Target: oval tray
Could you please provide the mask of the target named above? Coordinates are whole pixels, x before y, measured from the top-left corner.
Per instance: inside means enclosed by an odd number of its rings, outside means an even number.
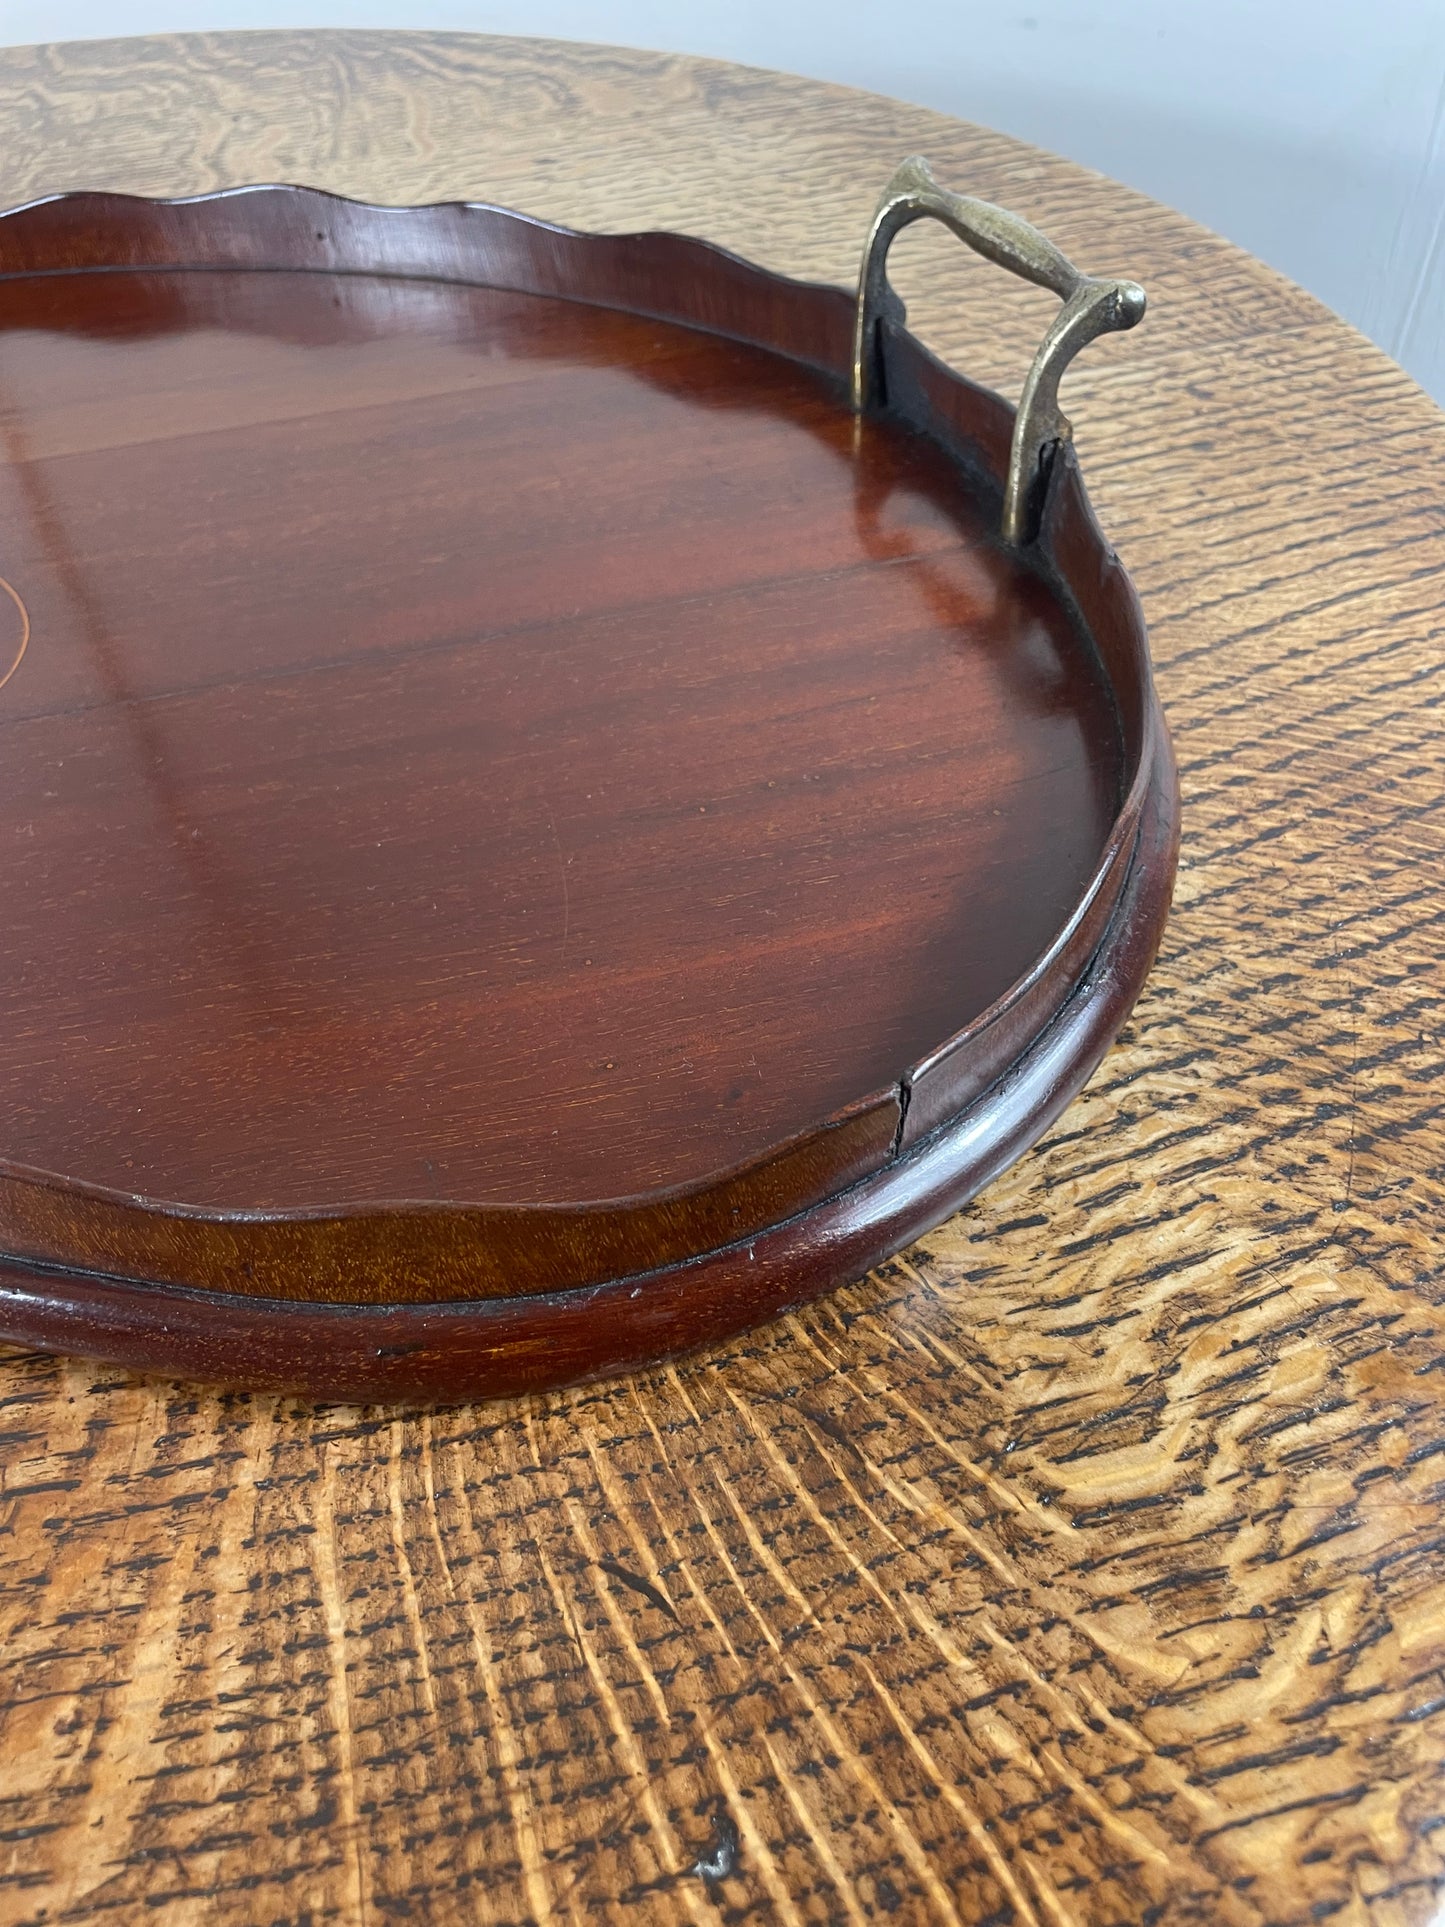
[[[490,206],[375,209],[300,188],[253,188],[178,203],[79,193],[20,208],[0,221],[0,805],[0,1337],[158,1370],[326,1396],[429,1398],[502,1394],[624,1369],[724,1337],[856,1277],[962,1203],[1036,1138],[1088,1076],[1139,992],[1165,920],[1178,838],[1175,776],[1135,595],[1092,518],[1055,393],[1065,362],[1092,335],[1139,319],[1139,290],[1082,276],[1022,221],[941,190],[916,160],[890,182],[867,242],[858,296],[781,279],[691,238],[578,235]],[[908,332],[883,270],[892,233],[926,214],[1063,301],[1015,411],[931,358]]]

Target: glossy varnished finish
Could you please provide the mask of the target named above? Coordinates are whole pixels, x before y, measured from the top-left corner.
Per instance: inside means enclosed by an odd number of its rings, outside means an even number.
[[[0,1374],[0,1822],[6,1923],[355,1923],[840,1921],[1427,1925],[1439,1910],[1445,1575],[1442,1570],[1440,960],[1445,438],[1437,411],[1374,349],[1265,269],[1167,210],[1005,138],[874,97],[667,57],[440,37],[254,35],[4,55],[0,204],[88,184],[162,196],[263,179],[307,179],[365,201],[499,200],[583,229],[685,229],[802,279],[847,284],[878,186],[904,153],[927,152],[942,179],[1028,215],[1085,266],[1137,274],[1152,298],[1144,328],[1089,350],[1064,388],[1093,499],[1141,591],[1181,764],[1187,830],[1172,920],[1138,1015],[1056,1127],[964,1211],[857,1286],[672,1369],[484,1408],[340,1407],[207,1394],[49,1356],[12,1353]],[[911,321],[948,363],[1014,393],[1050,302],[994,283],[945,236],[908,234],[894,256]]]
[[[33,642],[0,714],[8,814],[25,828],[7,862],[0,1243],[17,1301],[29,1266],[110,1281],[99,1300],[77,1282],[75,1311],[137,1297],[118,1352],[105,1315],[82,1342],[108,1357],[336,1395],[495,1395],[682,1350],[852,1278],[978,1188],[1068,1099],[1129,1007],[1157,941],[1174,862],[1175,793],[1137,606],[1064,462],[1040,542],[1020,557],[993,536],[1008,411],[893,329],[884,345],[899,402],[859,421],[845,403],[847,301],[675,236],[585,237],[488,207],[367,208],[291,187],[164,204],[86,193],[17,210],[4,222],[0,320],[9,401],[1,540]],[[361,1325],[321,1319],[307,1345],[217,1345],[195,1291],[345,1305],[528,1300],[523,1324],[479,1312],[474,1345],[437,1345],[420,1311],[374,1348]],[[65,1285],[43,1275],[42,1324]]]
[[[1,811],[31,828],[8,848],[0,1094],[11,1161],[180,1204],[261,1211],[404,1198],[508,1203],[610,1198],[694,1181],[748,1160],[884,1086],[1009,989],[1066,923],[1103,849],[1121,797],[1122,748],[1105,680],[1056,603],[991,543],[946,458],[923,439],[871,422],[859,452],[838,395],[806,370],[710,336],[564,302],[394,280],[277,274],[50,275],[0,284],[9,431],[0,546],[38,638],[4,694]]]

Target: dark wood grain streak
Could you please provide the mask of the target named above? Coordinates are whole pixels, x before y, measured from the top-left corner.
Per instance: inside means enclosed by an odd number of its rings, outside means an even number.
[[[1038,548],[1020,562],[993,542],[1009,411],[893,328],[884,351],[905,405],[859,424],[846,409],[847,297],[773,276],[682,236],[579,236],[494,208],[371,209],[292,187],[166,204],[91,194],[38,202],[0,222],[10,516],[0,533],[43,639],[0,715],[1,798],[27,831],[4,870],[10,993],[0,1037],[0,1242],[17,1302],[26,1263],[50,1268],[44,1322],[71,1271],[140,1297],[119,1354],[99,1317],[89,1350],[327,1394],[393,1396],[398,1351],[409,1396],[493,1395],[683,1349],[858,1275],[993,1176],[1071,1095],[1130,1006],[1165,913],[1177,839],[1174,784],[1138,608],[1064,460]],[[175,1339],[206,1307],[148,1287],[347,1305],[527,1299],[520,1326],[482,1319],[469,1346],[437,1345],[422,1311],[411,1346],[323,1318],[305,1362],[244,1316],[182,1353]]]
[[[1256,261],[1143,197],[999,135],[878,97],[671,56],[420,34],[258,34],[13,50],[0,55],[0,206],[85,184],[159,196],[300,178],[370,202],[496,200],[584,230],[685,230],[794,277],[847,285],[878,182],[910,151],[929,154],[942,179],[1028,215],[1089,269],[1136,274],[1151,294],[1145,326],[1082,356],[1064,387],[1092,497],[1142,596],[1181,769],[1186,829],[1174,910],[1138,1016],[1040,1143],[955,1216],[856,1285],[675,1367],[489,1407],[328,1406],[206,1392],[16,1350],[0,1367],[0,1908],[6,1927],[253,1927],[813,1921],[1017,1927],[1430,1927],[1445,1881],[1445,1482],[1445,1197],[1444,814],[1445,433],[1439,412],[1378,351]],[[1050,305],[922,228],[899,238],[892,268],[916,330],[946,363],[1013,394]]]

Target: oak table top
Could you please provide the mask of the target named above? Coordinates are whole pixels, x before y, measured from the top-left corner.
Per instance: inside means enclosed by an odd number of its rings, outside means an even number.
[[[743,1342],[637,1379],[482,1409],[335,1409],[137,1381],[78,1362],[9,1354],[0,1366],[0,1922],[647,1921],[1428,1922],[1445,1879],[1445,1208],[1445,1046],[1439,949],[1445,918],[1445,441],[1440,414],[1387,358],[1269,270],[1165,208],[1021,144],[916,108],[819,84],[681,58],[464,36],[302,32],[72,44],[0,55],[0,203],[86,185],[165,195],[282,178],[379,201],[491,199],[579,227],[690,230],[785,272],[849,283],[877,188],[905,152],[924,151],[946,183],[1017,208],[1091,270],[1136,274],[1152,295],[1145,327],[1094,349],[1067,390],[1094,502],[1142,592],[1183,774],[1183,864],[1165,950],[1122,1042],[1047,1139],[972,1207],[867,1281]],[[895,249],[895,278],[925,339],[971,373],[1013,392],[1051,298],[998,285],[944,235],[911,231]]]

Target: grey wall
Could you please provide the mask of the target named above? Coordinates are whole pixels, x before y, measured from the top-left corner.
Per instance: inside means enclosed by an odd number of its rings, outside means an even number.
[[[0,44],[170,30],[301,25],[408,26],[539,34],[685,50],[797,71],[901,96],[997,126],[1105,171],[1195,216],[1290,274],[1380,343],[1442,401],[1445,391],[1445,0],[993,0],[770,0],[264,0],[0,0]]]

